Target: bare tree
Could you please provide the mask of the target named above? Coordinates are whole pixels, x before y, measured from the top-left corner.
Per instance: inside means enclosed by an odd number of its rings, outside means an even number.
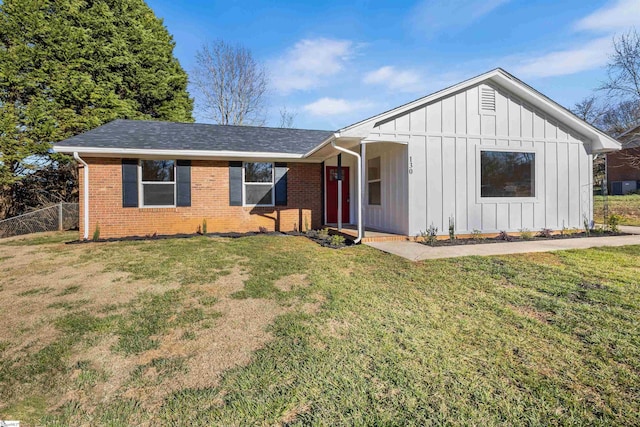
[[[634,28],[633,30],[621,35],[613,40],[613,44],[614,52],[608,64],[608,81],[602,85],[601,89],[605,90],[611,95],[624,99],[634,99],[640,103],[640,36]]]
[[[640,36],[635,28],[613,39],[613,53],[607,66],[608,70],[608,80],[599,89],[605,91],[611,99],[617,101],[607,108],[599,119],[600,126],[610,134],[617,137],[640,125]],[[632,148],[619,153],[625,164],[633,168],[640,169],[640,149]],[[633,147],[638,139],[638,135],[627,134],[623,138],[623,149],[626,145]]]
[[[575,104],[571,111],[577,116],[588,123],[597,126],[601,119],[604,114],[605,110],[600,104],[598,98],[594,95],[592,95]]]
[[[619,139],[622,144],[623,150],[618,153],[623,164],[631,168],[640,170],[640,126],[635,126],[625,132]]]
[[[250,50],[240,45],[232,45],[220,40],[204,44],[196,54],[196,64],[192,73],[192,83],[199,93],[196,97],[196,106],[206,118],[218,124],[245,125],[252,125],[263,126],[265,121],[265,97],[267,89],[267,78],[265,68],[254,59]]]
[[[279,110],[280,115],[280,119],[279,128],[293,128],[295,119],[297,115],[297,112],[292,112],[288,110],[286,106],[284,106]]]
[[[611,135],[618,136],[632,128],[640,124],[640,99],[636,100],[625,100],[606,109],[600,119],[601,127]]]
[[[575,104],[571,111],[577,116],[611,136],[616,137],[638,124],[640,119],[640,103],[634,100],[625,100],[617,103],[613,102],[613,98],[600,99],[594,95],[592,95]]]
[[[606,107],[602,105],[601,100],[596,95],[592,95],[574,105],[574,107],[570,110],[577,116],[588,123],[606,132],[606,130],[602,128],[602,118],[606,112]],[[605,158],[601,156],[596,156],[593,161],[593,174],[595,182],[601,182],[605,177]]]

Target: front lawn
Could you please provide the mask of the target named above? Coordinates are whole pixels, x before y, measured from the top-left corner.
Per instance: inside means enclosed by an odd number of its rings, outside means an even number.
[[[336,250],[321,247],[303,237],[258,236],[235,239],[192,238],[156,241],[66,245],[56,236],[0,243],[0,297],[5,311],[0,320],[0,418],[49,425],[245,425],[249,424],[506,425],[638,425],[640,393],[640,246],[480,258],[472,257],[412,263],[365,246]]]
[[[620,224],[625,225],[640,226],[640,194],[632,194],[634,195],[616,196],[608,196],[607,198],[609,210],[609,214],[616,214],[620,216],[621,220]],[[603,196],[594,196],[594,220],[602,224],[604,215],[603,211],[604,207],[604,200]]]

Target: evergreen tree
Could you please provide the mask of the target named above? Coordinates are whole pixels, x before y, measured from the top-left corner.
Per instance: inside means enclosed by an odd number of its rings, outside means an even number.
[[[0,4],[0,186],[4,192],[3,204],[9,203],[8,188],[32,169],[40,167],[49,160],[60,160],[49,154],[51,144],[118,118],[178,121],[192,121],[192,102],[187,92],[187,75],[173,55],[174,42],[163,23],[142,0],[3,0]]]

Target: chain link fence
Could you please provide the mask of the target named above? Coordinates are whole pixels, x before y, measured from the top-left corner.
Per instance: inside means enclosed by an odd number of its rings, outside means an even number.
[[[21,215],[0,221],[0,238],[8,237],[39,232],[66,230],[75,229],[79,227],[79,207],[78,203],[60,203],[54,205]]]

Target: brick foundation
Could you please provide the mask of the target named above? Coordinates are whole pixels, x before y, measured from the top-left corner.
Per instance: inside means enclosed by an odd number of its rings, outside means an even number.
[[[191,206],[170,208],[122,208],[122,171],[121,158],[83,158],[89,165],[89,239],[99,224],[101,238],[170,234],[195,233],[206,219],[208,232],[254,232],[263,227],[270,231],[290,231],[304,229],[307,223],[310,228],[319,228],[322,223],[321,176],[321,164],[289,163],[287,206],[265,207],[256,207],[229,206],[229,170],[227,161],[192,161],[191,174]],[[80,167],[79,175],[80,191],[80,237],[84,232],[83,216],[84,196],[83,179],[84,169]]]

